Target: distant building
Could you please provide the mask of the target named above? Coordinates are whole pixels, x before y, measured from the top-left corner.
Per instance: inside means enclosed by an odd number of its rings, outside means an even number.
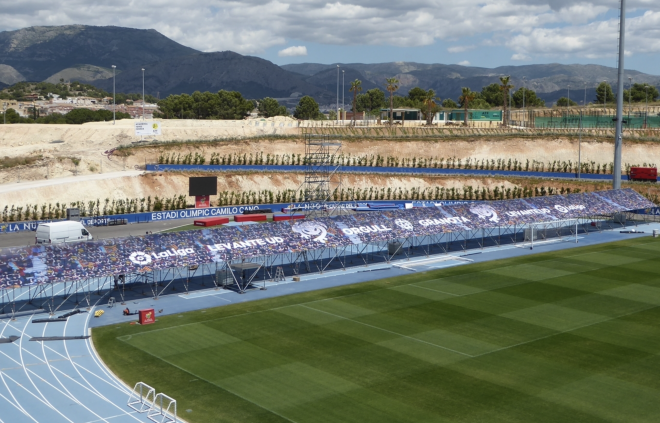
[[[58,96],[53,96],[53,99],[50,101],[54,104],[72,104],[80,106],[90,106],[100,104],[101,102],[100,100],[92,97],[86,97],[82,96],[78,97],[67,97],[65,100]]]
[[[422,120],[423,116],[420,109],[410,108],[393,108],[393,121],[400,121],[402,120],[407,121]],[[381,109],[381,120],[388,120],[390,115],[390,108]]]
[[[13,108],[15,111],[18,107],[18,101],[14,100],[0,100],[0,106],[4,109],[6,109]]]
[[[363,112],[358,112],[356,113],[355,114],[355,120],[359,121],[360,120],[364,120],[365,118],[365,113]],[[353,117],[354,113],[352,112],[347,112],[345,113],[346,117],[346,120],[353,120]]]
[[[73,105],[47,105],[49,106],[43,108],[42,111],[43,109],[42,115],[50,115],[54,113],[58,113],[64,115],[71,111],[75,108]]]
[[[492,110],[472,109],[468,109],[468,121],[477,121],[486,122],[490,121],[497,122],[502,122],[502,110]],[[449,115],[447,120],[457,122],[463,122],[465,118],[465,110],[461,109],[453,109]]]

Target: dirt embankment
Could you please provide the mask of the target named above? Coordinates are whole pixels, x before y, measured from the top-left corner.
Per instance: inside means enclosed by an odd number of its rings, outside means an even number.
[[[331,138],[342,140],[344,155],[411,158],[428,157],[486,160],[509,159],[520,161],[578,161],[578,140],[574,133],[520,132],[504,128],[483,129],[467,128],[397,128],[393,130],[384,127],[374,128],[333,127],[315,128],[299,128],[293,119],[280,117],[263,120],[212,121],[176,120],[161,120],[162,135],[150,139],[159,143],[155,147],[140,148],[134,143],[141,139],[134,135],[134,121],[98,122],[81,125],[32,125],[26,124],[4,125],[0,128],[0,141],[3,147],[0,157],[0,183],[12,183],[17,181],[49,179],[82,174],[114,172],[143,166],[147,162],[156,162],[161,154],[198,153],[205,155],[208,162],[212,153],[221,155],[234,154],[304,154],[303,132],[331,132]],[[585,132],[582,144],[582,162],[608,163],[612,162],[613,146],[608,130]],[[623,163],[660,163],[660,143],[639,141],[624,141]],[[5,168],[3,156],[14,160],[24,158],[38,158],[32,165]],[[105,154],[122,145],[132,146],[125,156]]]
[[[613,157],[613,143],[602,139],[584,138],[580,141],[571,137],[553,137],[534,139],[520,137],[500,138],[475,137],[470,139],[388,140],[375,140],[371,139],[343,141],[342,154],[354,156],[373,156],[407,158],[470,158],[478,160],[487,159],[515,159],[524,163],[527,159],[545,162],[560,161],[578,162],[578,143],[581,150],[581,158],[583,162],[610,163]],[[286,139],[276,140],[272,139],[256,140],[249,139],[212,143],[180,144],[140,147],[124,150],[121,158],[130,167],[148,162],[155,163],[161,156],[172,155],[201,154],[205,156],[207,165],[212,154],[225,155],[246,155],[262,153],[264,157],[268,154],[299,154],[305,156],[304,140]],[[623,154],[623,163],[660,163],[660,142],[624,141]]]
[[[162,155],[202,154],[208,164],[213,153],[220,156],[234,155],[305,155],[304,142],[294,121],[163,121],[163,135],[159,139],[173,142],[150,145],[130,144],[138,139],[133,134],[133,120],[123,120],[114,125],[110,122],[75,125],[3,125],[0,129],[0,141],[4,147],[1,155],[16,161],[23,157],[38,157],[32,164],[3,168],[4,159],[0,156],[0,184],[53,179],[76,175],[102,174],[143,167],[145,163],[156,162]],[[501,134],[502,130],[486,132],[473,129],[455,130],[456,137],[446,131],[420,129],[437,132],[437,136],[416,138],[407,134],[402,138],[352,136],[342,139],[344,155],[367,157],[374,156],[404,158],[450,158],[479,160],[517,160],[522,163],[535,161],[578,161],[578,139],[571,134],[535,136],[512,133]],[[87,201],[95,199],[178,195],[186,192],[186,177],[166,175],[137,178],[118,178],[58,185],[2,194],[0,204]],[[295,189],[300,185],[302,175],[275,175],[222,175],[220,190]],[[624,141],[623,164],[660,164],[660,142],[642,141]],[[581,144],[582,161],[603,164],[612,162],[613,145],[610,139],[596,134],[583,136]],[[401,184],[412,187],[443,183],[438,179],[424,181],[418,177],[399,181],[379,175],[349,177],[349,186]],[[483,185],[488,183],[465,178],[455,180],[457,185]],[[108,152],[121,145],[128,145],[132,147]]]
[[[111,201],[151,197],[168,198],[184,195],[192,203],[192,198],[187,196],[189,173],[163,172],[95,181],[82,181],[75,184],[75,189],[65,189],[60,185],[49,186],[5,193],[0,204],[0,208],[36,204],[85,202],[100,200],[102,205],[107,198]],[[489,178],[430,176],[400,176],[390,177],[383,175],[347,174],[342,177],[342,187],[363,190],[373,188],[412,190],[435,190],[436,187],[448,189],[454,188],[461,193],[464,187],[495,189],[525,187],[530,189],[551,187],[555,189],[568,188],[589,191],[607,189],[611,186],[609,182],[580,182],[561,180],[537,180],[518,178]],[[304,179],[303,173],[281,173],[267,174],[256,172],[246,173],[222,174],[218,180],[218,192],[226,191],[237,193],[268,190],[275,195],[286,190],[298,190]],[[654,186],[635,183],[626,186],[632,186],[644,194],[659,195],[660,189]],[[214,204],[217,198],[211,197]]]
[[[114,122],[93,122],[80,125],[32,124],[14,124],[0,126],[0,141],[3,147],[3,156],[13,157],[41,153],[57,155],[76,154],[93,151],[100,152],[142,140],[141,136],[135,136],[134,128],[135,120],[125,119]],[[210,140],[228,138],[253,137],[272,135],[297,135],[298,129],[288,124],[294,125],[293,120],[283,121],[272,119],[261,121],[250,121],[246,120],[230,121],[160,120],[162,135],[143,138],[158,141]]]
[[[300,139],[290,138],[278,139],[268,138],[239,140],[210,142],[171,143],[121,149],[109,155],[93,148],[83,151],[66,150],[64,146],[57,154],[39,151],[43,158],[28,166],[21,166],[0,170],[0,183],[14,183],[18,181],[50,179],[68,176],[114,172],[123,170],[144,168],[145,163],[156,163],[159,157],[192,154],[204,155],[207,165],[212,155],[226,156],[235,154],[248,156],[262,154],[264,158],[268,155],[305,155],[304,142]],[[493,138],[478,137],[469,139],[413,140],[352,140],[343,142],[342,153],[346,156],[374,156],[404,158],[450,158],[480,160],[517,160],[522,163],[537,161],[548,163],[555,161],[578,162],[578,140],[571,137],[557,137],[541,139],[519,138]],[[641,164],[660,165],[660,142],[626,141],[623,148],[623,164]],[[600,165],[612,162],[613,143],[605,140],[584,138],[581,143],[582,163],[593,162]]]
[[[0,131],[1,158],[14,158],[35,157],[40,158],[34,166],[12,168],[4,171],[0,162],[0,183],[16,182],[17,179],[32,180],[70,176],[74,174],[80,174],[118,171],[136,165],[116,158],[107,158],[106,152],[123,145],[130,145],[142,139],[134,134],[134,120],[129,119],[112,122],[94,122],[81,125],[58,125],[24,124],[2,125]],[[298,134],[298,129],[294,127],[295,123],[292,119],[285,120],[272,118],[267,120],[251,121],[209,121],[161,120],[162,135],[157,137],[145,137],[145,140],[167,141],[209,140],[267,136],[286,136]]]

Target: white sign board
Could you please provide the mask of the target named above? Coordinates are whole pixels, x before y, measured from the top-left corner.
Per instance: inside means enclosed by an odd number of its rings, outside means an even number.
[[[135,136],[148,136],[161,135],[161,123],[156,121],[135,121]]]

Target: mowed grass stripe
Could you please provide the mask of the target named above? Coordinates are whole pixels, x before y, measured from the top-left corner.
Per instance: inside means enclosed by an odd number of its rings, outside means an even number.
[[[139,367],[133,376],[155,376],[154,367],[181,369],[237,398],[223,397],[232,407],[215,406],[215,414],[185,416],[191,423],[204,421],[381,422],[412,421],[455,422],[508,421],[650,422],[660,411],[660,406],[650,399],[660,394],[660,310],[660,270],[654,274],[653,254],[660,253],[660,242],[646,239],[479,264],[246,304],[184,315],[184,319],[160,318],[168,328],[99,328],[119,361],[142,360],[149,353],[149,366]],[[160,379],[179,402],[203,409],[190,383],[179,376],[174,381]],[[240,410],[235,406],[242,400],[250,402]],[[628,403],[617,409],[617,398]]]
[[[379,327],[366,323],[336,315],[333,314],[326,311],[316,309],[305,305],[299,306],[302,307],[319,312],[331,315],[331,316],[345,319],[368,327],[374,329],[381,331],[390,333],[399,337],[408,339],[417,342],[425,343],[426,344],[462,355],[470,357],[471,355],[460,351],[449,348],[420,339],[402,334],[383,328]]]

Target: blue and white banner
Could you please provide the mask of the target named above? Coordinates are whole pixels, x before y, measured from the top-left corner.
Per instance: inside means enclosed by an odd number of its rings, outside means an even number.
[[[239,259],[248,260],[263,256],[378,242],[510,225],[522,225],[541,222],[549,222],[586,216],[609,215],[626,211],[655,207],[652,203],[631,189],[579,194],[486,202],[436,207],[430,207],[362,213],[297,221],[291,220],[254,225],[213,228],[190,231],[163,233],[135,237],[108,239],[69,244],[43,245],[0,249],[0,289],[26,285],[82,280],[119,274],[136,273]],[[182,213],[198,212],[189,210]]]

